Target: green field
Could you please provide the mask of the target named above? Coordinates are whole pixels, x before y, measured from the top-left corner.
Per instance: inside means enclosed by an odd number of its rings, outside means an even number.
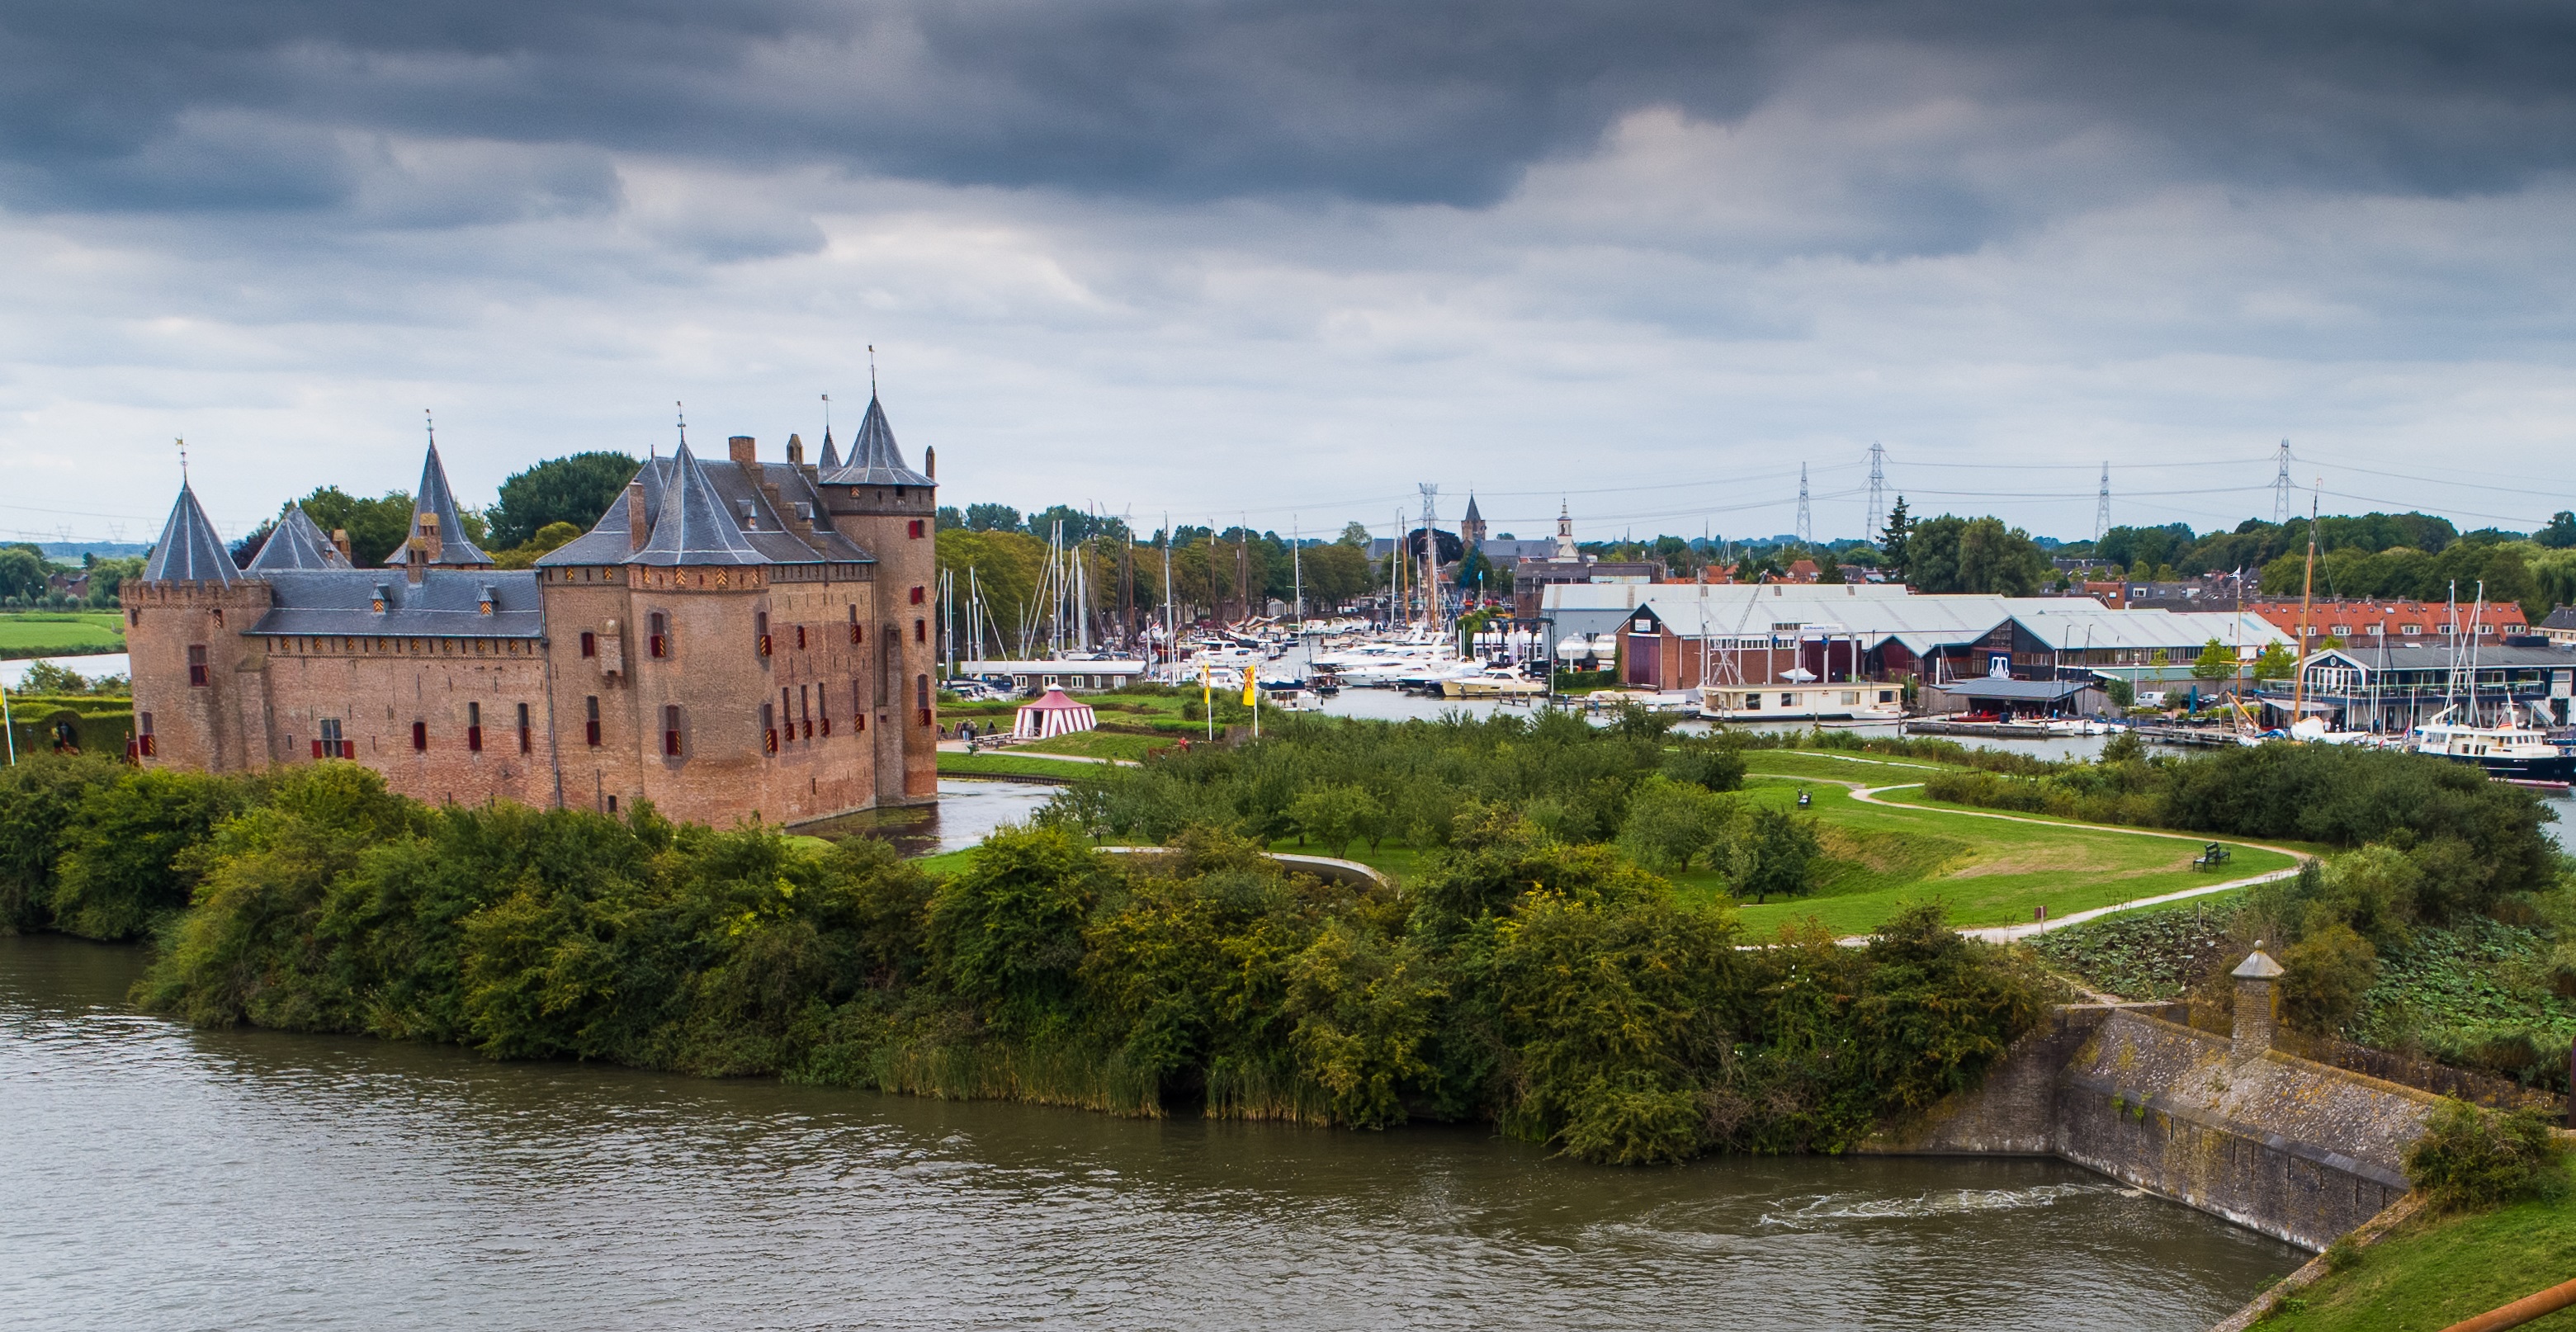
[[[2259,1325],[2270,1332],[2433,1332],[2547,1288],[2576,1275],[2576,1201],[2524,1203],[2489,1212],[2449,1218],[2415,1218],[2316,1285],[2284,1299],[2281,1309]],[[2565,1310],[2522,1325],[2537,1332],[2576,1332],[2576,1310]]]
[[[19,659],[50,656],[124,652],[121,614],[114,612],[25,611],[0,614],[0,659]]]
[[[1010,753],[1050,753],[1135,761],[1142,760],[1149,751],[1171,747],[1175,741],[1164,737],[1108,732],[1094,730],[1011,746]]]
[[[2222,872],[2194,870],[2190,864],[2203,839],[2151,836],[2079,825],[2024,823],[1938,808],[1883,808],[1856,801],[1842,786],[1759,776],[1747,782],[1747,799],[1790,805],[1801,787],[1811,793],[1831,861],[1824,884],[1810,897],[1741,906],[1744,922],[1758,934],[1811,915],[1837,934],[1866,933],[1904,902],[1931,897],[1947,904],[1949,922],[1962,927],[2028,922],[2040,905],[2056,916],[2290,867],[2289,855],[2239,845]],[[1685,892],[1714,895],[1722,890],[1718,876],[1705,869],[1674,876]]]
[[[944,775],[1003,775],[1036,776],[1069,780],[1098,766],[1076,760],[1012,754],[968,754],[942,751],[937,754],[937,771]]]

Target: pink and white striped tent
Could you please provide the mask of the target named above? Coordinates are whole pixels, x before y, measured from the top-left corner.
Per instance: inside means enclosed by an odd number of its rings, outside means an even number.
[[[1018,709],[1013,736],[1019,739],[1040,739],[1094,729],[1096,723],[1093,709],[1068,697],[1060,688],[1049,687],[1041,698]]]

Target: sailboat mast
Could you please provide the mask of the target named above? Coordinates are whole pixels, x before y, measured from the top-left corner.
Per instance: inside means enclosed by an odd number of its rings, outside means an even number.
[[[2290,724],[2293,729],[2303,716],[2305,665],[2310,643],[2313,578],[2317,544],[2318,495],[2312,491],[2312,508],[2308,539],[2300,618],[2298,655],[2293,664],[2293,704]]]

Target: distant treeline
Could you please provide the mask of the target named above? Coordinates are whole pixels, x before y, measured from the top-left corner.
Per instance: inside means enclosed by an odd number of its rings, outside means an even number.
[[[1752,951],[1728,909],[1691,906],[1605,845],[1575,846],[1494,805],[1464,804],[1403,894],[1287,876],[1249,843],[1206,828],[1182,829],[1165,857],[1106,856],[1061,827],[998,832],[962,873],[936,879],[864,839],[819,854],[770,831],[675,826],[653,815],[429,806],[393,795],[364,767],[327,762],[260,779],[224,779],[41,759],[0,781],[0,859],[11,922],[116,938],[152,932],[160,953],[136,993],[145,1006],[192,1020],[458,1043],[497,1057],[593,1059],[709,1075],[760,1075],[946,1096],[1007,1097],[1150,1115],[1186,1110],[1373,1129],[1415,1118],[1482,1120],[1587,1161],[1666,1162],[1713,1150],[1835,1150],[1976,1080],[2041,1011],[2044,984],[2005,953],[1959,939],[1929,906],[1903,914],[1865,949],[1800,934]]]

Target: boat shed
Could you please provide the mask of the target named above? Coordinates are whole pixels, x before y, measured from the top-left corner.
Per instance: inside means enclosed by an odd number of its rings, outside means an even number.
[[[1007,679],[1013,692],[1030,695],[1057,688],[1075,692],[1092,692],[1112,690],[1144,682],[1149,668],[1143,659],[1085,658],[1030,660],[964,660],[953,663],[951,675],[994,681]]]
[[[2563,726],[2571,723],[2571,696],[2576,696],[2576,651],[2553,645],[2479,643],[2455,647],[2446,640],[2419,644],[2384,639],[2311,653],[2304,665],[2304,696],[2311,712],[2324,712],[2344,730],[2394,732],[2408,730],[2453,704],[2473,704],[2490,714],[2508,704],[2528,720],[2545,717],[2548,725]],[[2288,680],[2268,682],[2261,693],[2264,701],[2286,709],[2292,694]]]
[[[1945,685],[1927,685],[1921,694],[1926,712],[1934,715],[1975,713],[1990,714],[2003,719],[2096,715],[2108,709],[2108,699],[2098,680],[2028,680],[2001,678],[1959,680]]]

